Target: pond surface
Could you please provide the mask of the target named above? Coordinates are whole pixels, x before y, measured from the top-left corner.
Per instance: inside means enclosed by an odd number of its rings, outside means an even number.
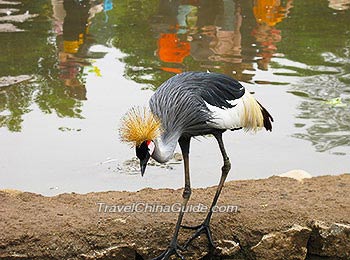
[[[241,81],[271,113],[275,120],[273,133],[262,131],[254,135],[240,131],[225,133],[224,140],[233,165],[228,180],[262,178],[294,169],[303,169],[314,175],[349,173],[350,158],[350,0],[330,0],[286,1],[264,0],[247,1],[221,0],[164,1],[160,0],[128,1],[123,0],[87,1],[38,0],[6,1],[0,0],[0,188],[11,188],[51,195],[64,192],[83,192],[110,190],[136,190],[146,187],[162,187],[177,188],[183,185],[182,164],[176,160],[166,166],[149,166],[143,179],[138,172],[137,164],[132,159],[135,151],[119,141],[118,130],[120,119],[131,106],[147,104],[149,98],[161,83],[177,73],[194,70],[225,73]],[[194,187],[204,187],[217,184],[220,176],[221,158],[217,145],[212,137],[204,137],[193,141],[191,149],[191,179]]]

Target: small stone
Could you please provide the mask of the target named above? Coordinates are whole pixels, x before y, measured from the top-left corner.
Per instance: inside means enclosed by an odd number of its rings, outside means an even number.
[[[118,245],[98,250],[95,250],[91,253],[85,254],[81,254],[80,257],[84,259],[95,259],[93,260],[100,259],[134,259],[135,257],[135,250],[133,249],[134,245],[118,244]]]
[[[280,177],[287,177],[292,178],[299,181],[302,181],[304,179],[313,177],[309,173],[303,170],[292,170],[278,175]]]
[[[313,221],[311,224],[312,232],[310,237],[309,246],[308,250],[310,254],[340,259],[350,259],[350,225],[348,225],[337,223],[333,223],[332,225],[328,226],[324,223],[320,221]]]
[[[231,240],[219,240],[215,249],[217,255],[224,256],[226,257],[233,256],[238,252],[241,250],[239,243],[236,242]]]
[[[182,154],[178,153],[175,153],[173,158],[174,158],[175,161],[182,161],[183,159]]]
[[[275,260],[280,259],[289,260],[305,260],[307,253],[307,244],[311,233],[311,229],[297,225],[293,225],[290,229],[280,232],[274,232],[267,234],[263,236],[259,243],[251,248],[257,259],[264,259]]]

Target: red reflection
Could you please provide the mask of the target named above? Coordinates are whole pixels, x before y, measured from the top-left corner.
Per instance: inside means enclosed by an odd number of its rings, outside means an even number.
[[[159,38],[158,43],[158,52],[157,52],[160,59],[165,62],[178,63],[182,63],[185,57],[187,57],[190,53],[190,43],[185,41],[181,41],[176,33],[162,33]]]
[[[287,1],[287,3],[285,7],[281,5],[281,0],[255,0],[254,2],[253,11],[257,24],[256,28],[252,31],[252,35],[256,38],[256,42],[260,43],[261,51],[258,56],[262,57],[258,62],[258,67],[263,70],[267,70],[272,57],[277,50],[276,43],[280,42],[282,38],[281,35],[281,31],[276,29],[275,26],[287,17],[289,10],[292,6],[292,0]]]
[[[254,65],[255,56],[259,57],[257,62],[260,69],[266,70],[272,57],[277,50],[276,43],[281,41],[281,31],[274,27],[287,16],[289,10],[292,6],[292,0],[281,3],[279,0],[256,0],[252,2],[248,1],[228,0],[177,1],[159,0],[159,13],[153,17],[153,31],[157,41],[157,55],[162,64],[160,69],[178,74],[194,64],[199,68],[213,71],[220,70],[228,75],[232,74],[240,80],[250,81],[254,74],[246,71],[254,71]],[[252,38],[246,36],[251,32],[260,49],[258,55],[252,47]],[[256,27],[252,30],[249,24],[257,22]]]

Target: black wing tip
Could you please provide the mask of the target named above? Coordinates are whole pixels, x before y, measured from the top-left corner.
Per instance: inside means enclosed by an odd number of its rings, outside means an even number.
[[[271,132],[272,130],[272,122],[274,122],[274,120],[270,114],[268,113],[266,109],[265,110],[267,114],[268,115],[264,116],[264,126],[266,130]]]
[[[265,127],[266,131],[270,131],[271,133],[272,129],[272,122],[274,122],[274,119],[273,118],[267,110],[258,102],[259,106],[260,105],[263,116],[263,119],[264,129]]]

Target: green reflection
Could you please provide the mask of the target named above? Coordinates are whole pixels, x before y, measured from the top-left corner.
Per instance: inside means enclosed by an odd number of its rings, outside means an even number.
[[[95,12],[89,12],[92,7],[88,1],[51,0],[51,4],[46,1],[22,1],[18,13],[30,12],[40,14],[38,17],[24,22],[19,27],[25,31],[14,33],[3,33],[5,37],[0,37],[0,61],[7,66],[1,66],[0,77],[4,76],[33,75],[31,80],[15,85],[0,89],[0,127],[6,127],[11,131],[21,131],[22,116],[32,110],[32,106],[36,105],[45,113],[55,113],[60,117],[67,117],[82,118],[81,113],[82,100],[86,100],[86,96],[84,67],[91,65],[87,58],[86,52],[90,45],[91,39],[88,39],[88,32],[89,20]],[[54,21],[47,18],[54,16]]]
[[[291,93],[302,98],[298,107],[299,112],[296,117],[306,123],[304,127],[292,136],[310,141],[315,147],[317,151],[322,152],[343,146],[350,146],[350,141],[348,137],[350,132],[350,86],[347,81],[350,74],[350,69],[349,65],[350,57],[350,17],[349,2],[343,1],[313,1],[295,2],[291,15],[286,23],[282,23],[280,27],[285,34],[285,41],[279,42],[279,48],[289,60],[297,61],[303,64],[302,68],[277,64],[277,66],[295,71],[295,75],[302,77],[297,84],[293,84]]]
[[[331,52],[338,56],[341,56],[348,51],[350,35],[350,11],[348,7],[340,12],[331,8],[335,2],[341,2],[345,3],[347,1],[326,1],[310,0],[308,1],[298,1],[294,3],[288,22],[279,24],[281,29],[285,34],[284,40],[279,43],[279,50],[283,52],[288,59],[310,65],[318,65],[325,64],[322,54],[327,52]]]

